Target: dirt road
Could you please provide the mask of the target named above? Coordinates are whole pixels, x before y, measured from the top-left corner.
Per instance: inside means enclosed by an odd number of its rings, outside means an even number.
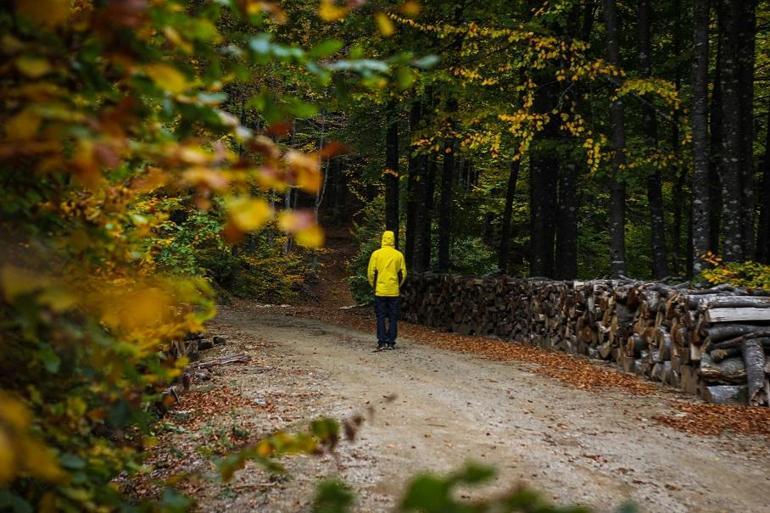
[[[359,495],[358,512],[389,511],[409,476],[423,470],[446,472],[470,459],[495,465],[500,473],[492,489],[502,490],[520,482],[530,483],[558,502],[587,504],[601,511],[611,511],[626,500],[636,501],[644,512],[770,512],[770,443],[766,438],[741,436],[692,437],[651,421],[653,415],[672,412],[659,395],[637,397],[620,391],[595,393],[573,389],[534,372],[526,364],[483,360],[402,340],[398,351],[373,353],[371,336],[315,321],[243,309],[225,309],[211,331],[228,334],[231,341],[221,352],[247,351],[255,357],[253,364],[225,369],[208,386],[211,390],[225,385],[237,398],[225,412],[214,413],[178,432],[168,433],[166,442],[177,446],[176,462],[184,462],[185,470],[206,468],[206,459],[198,456],[215,426],[232,425],[255,435],[288,425],[300,428],[308,419],[321,415],[341,418],[376,404],[376,416],[354,444],[343,444],[336,458],[294,458],[288,467],[297,477],[291,482],[271,481],[256,466],[248,466],[228,487],[203,481],[192,488],[203,511],[308,511],[313,480],[337,475],[352,485]],[[383,395],[396,394],[396,400],[385,405]]]

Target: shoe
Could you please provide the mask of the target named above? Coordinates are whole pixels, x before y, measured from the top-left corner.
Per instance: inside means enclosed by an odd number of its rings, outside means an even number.
[[[383,344],[378,344],[377,348],[372,352],[379,352],[383,351],[387,349],[387,345]]]
[[[387,347],[388,350],[395,350],[396,348],[395,344],[389,344]]]

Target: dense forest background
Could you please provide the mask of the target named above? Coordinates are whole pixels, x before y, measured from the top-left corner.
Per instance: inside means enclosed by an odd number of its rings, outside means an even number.
[[[376,232],[386,226],[400,233],[400,244],[412,269],[483,274],[500,270],[517,276],[542,276],[563,279],[624,275],[640,278],[694,277],[712,253],[727,262],[768,261],[768,150],[767,40],[768,4],[761,1],[684,2],[680,0],[625,2],[587,0],[554,2],[424,2],[418,18],[391,15],[394,33],[385,38],[344,41],[381,57],[400,48],[420,49],[437,57],[435,65],[416,76],[406,71],[399,75],[403,90],[353,97],[310,119],[297,122],[297,131],[320,140],[330,136],[350,144],[351,152],[329,161],[321,212],[328,224],[346,224],[352,216],[359,228],[362,260],[376,243]],[[352,33],[363,18],[349,17],[325,28],[332,33]],[[360,275],[361,261],[353,264]]]

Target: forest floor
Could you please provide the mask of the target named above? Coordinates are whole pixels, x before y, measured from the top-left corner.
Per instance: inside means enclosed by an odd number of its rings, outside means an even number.
[[[629,499],[640,505],[641,512],[770,512],[770,410],[710,406],[590,360],[503,341],[443,333],[402,322],[398,351],[375,353],[371,308],[339,309],[352,301],[344,286],[344,233],[330,239],[321,263],[326,267],[318,287],[320,303],[288,307],[268,307],[245,301],[223,307],[208,331],[229,338],[227,343],[202,353],[204,361],[230,354],[248,353],[250,363],[215,367],[210,381],[196,383],[162,422],[158,445],[149,453],[147,474],[131,483],[139,496],[156,492],[154,482],[189,473],[178,485],[197,500],[199,511],[310,512],[315,484],[323,478],[338,477],[350,484],[358,496],[356,512],[390,512],[411,476],[420,471],[448,472],[470,460],[495,465],[500,473],[492,485],[465,493],[471,498],[508,489],[524,482],[560,503],[581,503],[607,513]],[[273,477],[251,462],[226,485],[215,479],[214,458],[278,430],[304,430],[311,419],[323,416],[343,419],[359,413],[369,416],[355,442],[342,442],[333,455],[286,457],[287,477]]]

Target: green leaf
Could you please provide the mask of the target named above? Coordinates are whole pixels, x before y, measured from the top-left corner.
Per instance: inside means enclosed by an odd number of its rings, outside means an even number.
[[[44,366],[48,372],[53,374],[57,373],[60,367],[61,361],[59,357],[50,346],[46,345],[39,350],[37,354]]]
[[[338,39],[326,39],[309,51],[308,56],[313,59],[322,59],[330,56],[336,53],[344,46],[344,42]]]
[[[347,513],[350,511],[354,501],[354,497],[350,489],[343,483],[337,480],[330,480],[319,483],[316,489],[312,512],[315,513]]]
[[[165,488],[161,501],[162,510],[171,513],[182,513],[188,511],[193,504],[193,501],[189,498],[170,488]]]
[[[73,454],[69,453],[64,453],[59,456],[59,461],[62,467],[73,470],[79,470],[85,468],[86,462],[81,458]]]
[[[318,106],[304,102],[296,98],[289,98],[287,101],[287,107],[290,113],[297,118],[304,119],[311,118],[318,113]]]
[[[412,481],[401,503],[400,509],[404,511],[410,511],[415,510],[427,512],[437,512],[448,511],[452,501],[449,496],[449,486],[446,481],[432,475],[420,475]]]
[[[7,511],[15,513],[33,513],[34,509],[27,501],[6,489],[0,489],[0,511]]]
[[[407,89],[412,86],[417,78],[415,72],[410,69],[406,67],[399,67],[396,72],[396,77],[399,87],[403,90]]]
[[[458,481],[468,484],[477,484],[485,482],[491,479],[495,476],[495,469],[490,466],[482,465],[475,463],[469,463],[456,477]]]

